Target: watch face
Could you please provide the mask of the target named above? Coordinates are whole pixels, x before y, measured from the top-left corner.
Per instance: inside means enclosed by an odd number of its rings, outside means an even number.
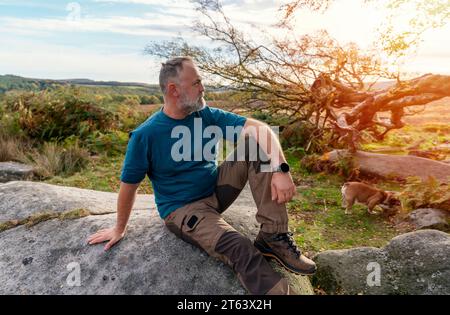
[[[286,163],[282,163],[280,166],[281,171],[285,173],[289,172],[289,165]]]

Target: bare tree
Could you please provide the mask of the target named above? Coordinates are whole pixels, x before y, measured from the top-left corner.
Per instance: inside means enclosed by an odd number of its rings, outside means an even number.
[[[354,44],[341,45],[324,31],[302,36],[283,39],[271,38],[268,43],[257,43],[234,26],[217,0],[196,1],[203,21],[197,21],[193,27],[197,33],[210,39],[216,46],[210,49],[190,45],[181,39],[160,43],[152,43],[145,48],[147,53],[166,58],[177,55],[191,55],[203,71],[220,78],[228,88],[239,92],[240,102],[235,106],[252,111],[256,110],[264,111],[271,115],[282,115],[287,117],[286,125],[291,126],[300,121],[305,122],[313,126],[306,149],[310,149],[313,142],[324,136],[327,131],[333,132],[328,144],[333,145],[344,142],[352,151],[357,149],[361,132],[366,131],[377,139],[382,139],[390,130],[403,127],[402,118],[405,114],[404,107],[424,104],[450,95],[450,76],[428,75],[408,81],[401,81],[398,75],[389,72],[379,60],[377,52],[363,52]],[[375,82],[381,78],[388,79],[397,79],[397,84],[389,89],[374,92],[366,82]],[[318,10],[329,1],[314,1],[302,0],[301,5],[309,4]],[[378,112],[390,112],[390,118],[384,122],[376,118]],[[296,6],[291,6],[290,10],[295,10]]]

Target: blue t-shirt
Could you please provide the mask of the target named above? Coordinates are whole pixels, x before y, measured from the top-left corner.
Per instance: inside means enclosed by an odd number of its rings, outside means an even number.
[[[214,192],[218,174],[216,145],[220,138],[234,142],[238,139],[240,132],[246,121],[245,117],[219,109],[206,106],[202,110],[195,112],[181,120],[170,118],[161,109],[130,133],[130,137],[122,170],[121,182],[132,184],[140,183],[147,174],[152,183],[155,199],[160,216],[164,218],[173,211],[187,204],[209,196]]]

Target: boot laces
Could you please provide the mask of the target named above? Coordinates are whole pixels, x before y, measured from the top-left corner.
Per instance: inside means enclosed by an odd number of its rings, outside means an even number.
[[[292,250],[296,255],[298,257],[300,257],[301,253],[301,252],[297,247],[293,238],[293,233],[291,232],[287,232],[285,233],[280,233],[275,236],[275,240],[278,241],[282,241],[287,242],[288,246],[288,249]]]

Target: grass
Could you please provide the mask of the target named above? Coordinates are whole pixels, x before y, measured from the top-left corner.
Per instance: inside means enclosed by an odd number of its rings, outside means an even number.
[[[118,192],[120,187],[120,177],[124,156],[125,155],[120,156],[110,157],[103,155],[104,156],[91,157],[87,166],[82,170],[68,177],[56,176],[45,181],[46,183],[67,186],[110,192]],[[138,189],[138,193],[145,194],[150,194],[154,192],[147,177],[141,183]]]
[[[392,130],[388,133],[383,141],[377,142],[366,143],[362,145],[362,150],[378,153],[403,155],[407,155],[410,150],[431,151],[435,151],[438,146],[442,146],[449,143],[450,139],[450,128],[448,123],[432,122],[423,122],[421,123],[407,125],[401,129]],[[437,152],[441,160],[450,158],[450,150],[441,148]]]
[[[57,175],[69,175],[83,168],[87,163],[89,158],[89,154],[87,150],[79,146],[78,143],[67,148],[65,148],[55,143],[44,143],[40,151],[35,150],[28,159],[28,163],[34,167],[35,173],[44,178],[48,178]]]
[[[366,143],[362,145],[362,150],[380,153],[406,155],[410,150],[431,151],[436,151],[438,159],[450,159],[450,150],[441,148],[442,146],[449,143],[450,137],[450,127],[448,123],[448,119],[450,112],[448,104],[450,98],[446,98],[439,101],[433,102],[426,106],[410,107],[410,110],[415,110],[424,109],[423,112],[414,116],[406,116],[404,120],[406,124],[403,128],[392,130],[388,133],[383,141]],[[435,149],[440,146],[439,150]]]
[[[16,139],[12,138],[7,138],[6,136],[0,135],[0,162],[2,162],[16,160],[19,155],[19,154],[23,154],[22,145],[20,141]]]
[[[55,143],[46,142],[38,148],[34,147],[31,142],[17,137],[4,135],[0,129],[0,162],[9,161],[15,161],[27,164],[33,167],[35,175],[41,178],[49,178],[56,175],[69,175],[84,167],[89,159],[89,154],[87,150],[80,147],[78,143],[65,147]]]
[[[302,168],[299,162],[299,158],[288,154],[287,159],[293,169],[293,177],[298,187],[297,194],[292,201],[288,203],[288,210],[290,221],[290,229],[294,234],[295,239],[300,248],[310,257],[319,252],[331,249],[340,249],[363,246],[383,247],[392,238],[400,232],[395,229],[391,223],[382,217],[375,215],[369,215],[365,206],[355,205],[351,214],[345,215],[344,210],[341,206],[341,187],[345,179],[339,176],[331,174],[311,174]],[[399,188],[397,183],[381,183],[376,186],[395,190]]]

